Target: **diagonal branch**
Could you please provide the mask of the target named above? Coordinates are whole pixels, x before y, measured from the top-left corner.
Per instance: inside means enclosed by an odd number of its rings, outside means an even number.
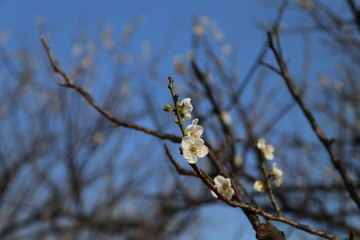
[[[254,228],[255,228],[258,239],[286,239],[279,230],[268,224],[261,224],[257,218],[256,215],[262,216],[270,220],[282,222],[312,234],[320,236],[324,238],[335,240],[340,240],[333,235],[309,227],[281,216],[275,216],[255,207],[251,206],[241,199],[241,195],[237,194],[239,202],[229,200],[219,193],[211,181],[207,177],[203,171],[194,164],[190,164],[196,174],[208,188],[216,193],[219,199],[225,202],[230,206],[242,209],[246,215],[256,222]],[[120,126],[122,126],[144,132],[162,139],[167,139],[176,142],[181,142],[181,137],[175,135],[163,133],[149,129],[133,123],[119,119],[96,103],[96,102],[86,90],[75,84],[71,78],[61,68],[57,62],[53,54],[45,37],[41,36],[40,38],[47,54],[50,62],[54,71],[63,77],[64,82],[57,83],[62,86],[74,89],[84,97],[87,102],[91,105],[101,114],[109,120]]]
[[[170,152],[170,151],[165,143],[164,146],[167,155],[169,159],[176,169],[178,173],[182,175],[193,176],[198,177],[198,175],[193,171],[187,170],[181,167],[176,161]]]
[[[120,119],[116,117],[106,110],[99,105],[85,89],[75,84],[71,77],[64,72],[61,68],[56,60],[46,39],[45,36],[41,36],[40,39],[48,56],[49,60],[54,71],[63,77],[64,82],[59,82],[58,84],[65,87],[71,88],[75,90],[81,94],[89,104],[93,106],[96,110],[109,120],[118,125],[121,126],[133,129],[149,134],[162,139],[166,139],[175,142],[181,142],[181,138],[175,135],[163,133],[135,124],[131,122]]]

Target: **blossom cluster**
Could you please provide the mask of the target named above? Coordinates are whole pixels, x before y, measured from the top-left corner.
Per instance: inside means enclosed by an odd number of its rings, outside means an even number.
[[[275,147],[269,144],[267,145],[265,140],[264,138],[260,138],[257,143],[257,147],[261,152],[264,158],[268,160],[273,160],[274,158],[273,152],[275,151]],[[283,171],[277,167],[276,163],[273,163],[271,170],[268,176],[270,180],[272,180],[274,184],[278,187],[282,185],[283,179]],[[266,188],[265,182],[260,180],[256,180],[254,184],[254,189],[259,192],[263,192],[267,189]]]
[[[185,159],[191,164],[197,163],[198,158],[203,158],[209,153],[209,149],[206,145],[202,137],[204,130],[202,126],[198,125],[199,119],[195,118],[185,129],[181,126],[184,135],[181,142],[182,150],[182,154]],[[230,200],[234,194],[234,190],[231,185],[231,180],[220,175],[219,175],[214,178],[214,187],[217,193],[211,191],[212,195],[216,198],[218,198],[217,192],[227,199]],[[170,105],[165,105],[163,109],[166,111],[177,111],[179,117],[178,122],[181,124],[183,120],[188,120],[192,118],[191,114],[193,109],[190,98],[185,98],[180,102],[176,104],[176,110]]]
[[[183,138],[181,143],[183,150],[183,155],[186,160],[191,164],[195,164],[198,158],[203,158],[208,154],[209,150],[205,144],[203,139],[201,138],[204,131],[203,127],[197,124],[199,120],[197,118],[192,121],[192,123],[186,127],[184,132],[185,136]],[[193,107],[190,102],[192,100],[189,98],[184,98],[179,104],[179,109],[180,117],[185,120],[191,119],[191,114]]]
[[[204,131],[202,126],[198,125],[199,119],[195,118],[190,125],[187,126],[184,131],[184,136],[181,143],[183,150],[183,155],[186,160],[191,164],[195,164],[197,162],[197,158],[201,158],[206,156],[208,154],[209,150],[205,144],[203,139],[201,138]],[[234,194],[234,189],[232,188],[230,179],[219,175],[214,178],[215,187],[216,191],[222,195],[227,199],[230,200]],[[179,103],[179,107],[180,117],[186,120],[191,119],[191,114],[193,107],[190,102],[191,100],[190,98],[186,98]],[[217,198],[218,197],[215,192],[211,191],[212,195]]]

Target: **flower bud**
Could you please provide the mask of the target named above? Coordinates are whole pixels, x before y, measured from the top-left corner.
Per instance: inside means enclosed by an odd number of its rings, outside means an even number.
[[[163,110],[169,112],[169,111],[173,111],[174,110],[172,106],[170,105],[165,105],[163,108]]]

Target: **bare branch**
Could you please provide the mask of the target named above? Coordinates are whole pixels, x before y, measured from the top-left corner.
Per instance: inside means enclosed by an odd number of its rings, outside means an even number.
[[[70,76],[65,73],[58,64],[45,37],[46,36],[41,36],[40,38],[47,54],[50,62],[55,72],[59,74],[64,78],[65,82],[57,83],[62,86],[71,88],[75,90],[81,94],[85,98],[87,102],[91,105],[100,113],[106,118],[111,121],[118,125],[137,130],[157,137],[162,139],[166,139],[175,142],[181,142],[181,138],[178,136],[155,131],[133,123],[131,122],[122,120],[116,117],[106,110],[99,105],[86,90],[79,86],[74,83]]]
[[[342,161],[336,155],[331,146],[333,141],[327,138],[326,135],[320,127],[314,117],[311,111],[308,109],[299,93],[297,91],[295,85],[292,80],[288,72],[286,64],[283,59],[279,54],[274,44],[272,33],[268,32],[269,47],[272,51],[275,57],[281,72],[281,75],[284,80],[289,91],[310,124],[314,132],[318,138],[325,148],[329,155],[334,167],[338,170],[349,193],[351,197],[360,209],[360,197],[352,180],[348,175],[347,170]]]
[[[193,176],[197,177],[199,176],[195,173],[197,172],[187,170],[182,168],[176,161],[170,152],[166,144],[164,144],[164,147],[167,155],[172,164],[174,165],[178,173],[182,175]]]

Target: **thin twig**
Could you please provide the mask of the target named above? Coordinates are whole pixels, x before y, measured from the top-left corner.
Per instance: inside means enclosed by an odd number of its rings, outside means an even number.
[[[170,152],[170,151],[165,143],[164,146],[167,155],[169,159],[176,169],[178,173],[182,175],[193,176],[198,177],[198,175],[193,171],[187,170],[181,167],[176,161]]]
[[[281,76],[281,71],[280,71],[273,66],[265,62],[261,61],[260,60],[260,64],[268,68],[274,72]]]
[[[266,182],[268,196],[269,196],[271,203],[273,206],[276,212],[279,216],[283,216],[282,212],[279,206],[276,201],[271,184],[270,183],[269,175],[266,168],[266,165],[264,157],[263,158],[262,154],[258,157],[261,157],[261,169]]]

